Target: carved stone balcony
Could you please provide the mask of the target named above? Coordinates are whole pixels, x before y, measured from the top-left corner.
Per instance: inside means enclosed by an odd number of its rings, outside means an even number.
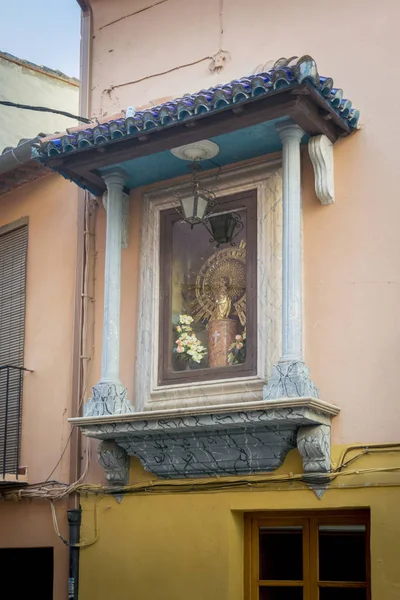
[[[297,446],[302,458],[305,473],[324,473],[330,469],[330,426],[332,417],[338,414],[340,408],[313,398],[295,398],[289,399],[196,408],[168,410],[95,417],[86,417],[71,419],[72,424],[81,426],[82,434],[105,441],[100,446],[99,457],[110,483],[125,484],[128,478],[128,456],[137,456],[146,470],[162,478],[186,478],[253,474],[275,470],[282,464],[288,452]]]

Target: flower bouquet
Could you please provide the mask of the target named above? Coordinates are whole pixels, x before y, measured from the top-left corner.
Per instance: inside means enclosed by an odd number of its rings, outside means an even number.
[[[189,364],[192,362],[199,364],[204,358],[207,353],[206,348],[201,343],[193,331],[192,324],[194,320],[190,315],[183,314],[179,316],[179,321],[177,325],[175,325],[175,330],[179,337],[174,341],[173,354],[179,356],[180,360],[183,360]]]
[[[246,354],[246,330],[244,330],[243,333],[235,336],[235,342],[232,343],[229,348],[228,359],[228,364],[233,365],[237,364],[241,364],[245,362]]]

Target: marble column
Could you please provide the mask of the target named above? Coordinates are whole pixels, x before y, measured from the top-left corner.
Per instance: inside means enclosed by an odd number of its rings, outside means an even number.
[[[123,210],[125,175],[121,169],[116,169],[102,176],[107,186],[107,215],[106,238],[105,267],[104,302],[101,380],[93,388],[93,395],[85,405],[84,410],[84,416],[98,416],[122,414],[132,412],[133,408],[128,401],[126,389],[121,383],[119,370],[120,362],[120,306],[121,284],[121,257]]]
[[[302,228],[300,150],[300,145],[304,132],[298,125],[291,121],[284,121],[276,126],[282,142],[283,164],[283,233],[282,256],[282,356],[279,362],[275,365],[270,379],[264,390],[264,400],[290,397],[318,397],[318,391],[309,377],[309,371],[303,360],[303,353],[302,332],[303,326],[302,311],[302,245],[301,232]]]

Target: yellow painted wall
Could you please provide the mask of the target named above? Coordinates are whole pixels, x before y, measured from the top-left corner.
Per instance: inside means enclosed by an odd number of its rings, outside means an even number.
[[[400,471],[387,472],[380,469],[400,469],[400,452],[384,453],[364,456],[348,466],[344,472],[357,469],[359,473],[337,477],[320,501],[306,486],[293,484],[270,484],[263,489],[248,488],[244,491],[197,493],[145,493],[125,496],[120,505],[112,496],[82,496],[83,520],[82,541],[91,542],[95,535],[95,510],[98,523],[98,542],[81,550],[80,600],[117,600],[131,598],[138,600],[243,600],[243,515],[246,511],[297,509],[331,509],[349,507],[371,507],[372,600],[398,600],[400,596],[400,571],[398,567],[400,548]],[[295,449],[288,456],[284,464],[275,474],[302,472],[300,457]],[[134,460],[131,471],[131,484],[139,481],[144,475]],[[344,448],[336,447],[332,454],[336,460]],[[364,473],[365,468],[372,472]]]

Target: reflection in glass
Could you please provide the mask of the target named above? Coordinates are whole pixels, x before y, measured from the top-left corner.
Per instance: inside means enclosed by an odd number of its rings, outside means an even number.
[[[347,526],[319,526],[319,581],[341,581],[366,582],[366,550],[365,529],[365,525],[351,525]]]
[[[259,540],[260,572],[259,576],[261,580],[280,580],[301,581],[303,578],[303,542],[302,527],[262,527],[260,530]]]
[[[366,589],[360,588],[320,588],[319,595],[319,600],[366,600]]]
[[[260,587],[259,600],[303,600],[303,587]]]
[[[188,223],[177,220],[172,225],[172,310],[171,318],[172,336],[172,371],[194,370],[209,368],[227,367],[245,362],[246,352],[246,209],[235,207],[235,214],[239,214],[243,227],[235,239],[235,245],[223,243],[217,248],[210,238],[210,234],[204,226],[198,224],[192,228]]]

